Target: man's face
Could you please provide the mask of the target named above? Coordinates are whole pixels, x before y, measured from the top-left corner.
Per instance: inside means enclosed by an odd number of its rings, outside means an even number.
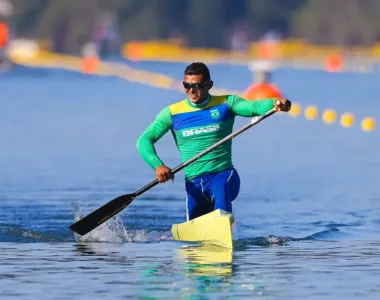
[[[205,100],[208,96],[209,91],[211,87],[210,82],[206,82],[206,84],[203,80],[202,75],[185,75],[184,78],[184,89],[188,97],[188,98],[191,102],[196,104],[201,102]]]

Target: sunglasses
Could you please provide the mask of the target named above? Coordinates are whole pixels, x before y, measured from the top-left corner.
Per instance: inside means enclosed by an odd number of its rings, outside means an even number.
[[[206,86],[207,82],[208,81],[201,83],[190,83],[183,81],[183,87],[188,90],[193,89],[195,90],[202,89]]]

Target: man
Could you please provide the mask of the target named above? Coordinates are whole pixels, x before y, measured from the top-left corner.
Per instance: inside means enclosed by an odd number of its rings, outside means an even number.
[[[157,155],[154,145],[165,133],[171,130],[180,154],[183,163],[217,142],[232,132],[235,115],[246,117],[260,116],[275,107],[282,111],[290,111],[291,102],[283,98],[264,99],[259,101],[247,101],[235,95],[213,96],[209,92],[213,85],[210,76],[209,70],[205,64],[196,61],[185,68],[183,86],[188,98],[182,101],[175,103],[164,108],[142,134],[137,141],[137,148],[144,161],[155,170],[158,181],[162,183],[174,179],[171,169],[166,166]],[[238,195],[240,187],[240,178],[233,165],[231,152],[232,143],[231,139],[197,160],[184,169],[185,177],[187,221],[196,218],[217,209],[221,209],[232,213],[232,202]]]

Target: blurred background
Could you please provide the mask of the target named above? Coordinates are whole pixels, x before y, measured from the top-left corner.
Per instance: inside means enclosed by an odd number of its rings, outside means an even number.
[[[167,67],[152,68],[152,64],[142,66],[141,62],[189,63],[193,61],[203,61],[210,64],[227,64],[246,67],[250,71],[249,82],[238,89],[227,85],[215,90],[216,93],[234,93],[249,99],[258,99],[283,95],[282,91],[273,83],[272,73],[282,68],[316,70],[338,73],[351,72],[358,74],[380,72],[380,2],[375,0],[287,0],[207,0],[80,0],[0,0],[0,65],[2,70],[10,70],[13,66],[55,67],[77,71],[87,74],[108,75],[121,77],[129,81],[142,83],[161,88],[181,90],[180,70],[172,67],[170,73]],[[375,127],[375,119],[363,119],[365,130],[372,131]],[[325,117],[332,123],[337,117],[334,111],[328,110]],[[319,117],[315,107],[311,107],[311,111],[305,111],[311,119]],[[295,116],[301,114],[302,110],[297,103],[292,112]],[[349,114],[346,124],[350,127],[354,121]]]
[[[0,48],[17,39],[30,39],[38,42],[40,47],[61,53],[72,54],[80,54],[84,46],[91,42],[95,44],[101,56],[119,54],[124,45],[133,41],[161,41],[186,47],[207,48],[236,51],[249,57],[256,56],[275,56],[284,58],[325,56],[329,54],[351,55],[360,54],[369,57],[380,57],[380,20],[378,16],[380,9],[379,0],[322,0],[318,1],[306,0],[289,0],[285,1],[273,0],[181,0],[83,0],[79,1],[69,0],[0,0]],[[272,41],[272,49],[263,50],[259,42]],[[275,50],[273,44],[277,46]]]

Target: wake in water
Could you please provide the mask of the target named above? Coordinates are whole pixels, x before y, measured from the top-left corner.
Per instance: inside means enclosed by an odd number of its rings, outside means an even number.
[[[127,242],[129,243],[134,242],[154,242],[166,240],[172,240],[171,232],[165,232],[149,231],[145,229],[136,231],[127,230],[124,226],[121,218],[121,214],[118,215],[116,215],[87,234],[83,236],[74,233],[75,239],[78,242],[112,242],[116,243]],[[75,222],[80,220],[80,218],[87,214],[82,212],[82,208],[80,205],[80,201],[74,201],[70,203],[74,210]]]
[[[249,246],[259,246],[263,247],[280,246],[286,245],[286,243],[291,242],[311,241],[324,240],[324,241],[334,239],[332,238],[337,238],[342,236],[342,232],[336,227],[329,227],[328,229],[321,231],[305,237],[300,238],[296,238],[288,236],[280,236],[270,235],[267,237],[253,237],[255,238],[244,237],[238,239],[234,241],[234,246],[236,250],[243,249]]]
[[[106,242],[119,243],[148,242],[155,242],[173,240],[170,230],[167,232],[149,231],[145,229],[135,231],[126,229],[121,218],[122,214],[118,214],[89,233],[83,236],[74,233],[75,239],[78,242]],[[236,250],[243,249],[248,246],[261,246],[265,247],[278,245],[279,246],[284,245],[289,242],[293,242],[317,240],[327,240],[337,236],[341,231],[335,227],[331,227],[327,229],[302,238],[295,238],[287,236],[284,237],[280,236],[270,235],[266,237],[256,237],[252,238],[248,237],[242,237],[234,240],[234,243]],[[80,205],[80,201],[74,201],[70,203],[74,209],[75,221],[77,221],[87,213],[82,212],[83,207]],[[236,236],[236,231],[233,235]]]
[[[56,234],[37,231],[32,230],[24,228],[16,227],[8,227],[10,228],[5,228],[1,230],[0,235],[0,240],[3,242],[19,242],[23,243],[36,242],[66,242],[66,237]]]

